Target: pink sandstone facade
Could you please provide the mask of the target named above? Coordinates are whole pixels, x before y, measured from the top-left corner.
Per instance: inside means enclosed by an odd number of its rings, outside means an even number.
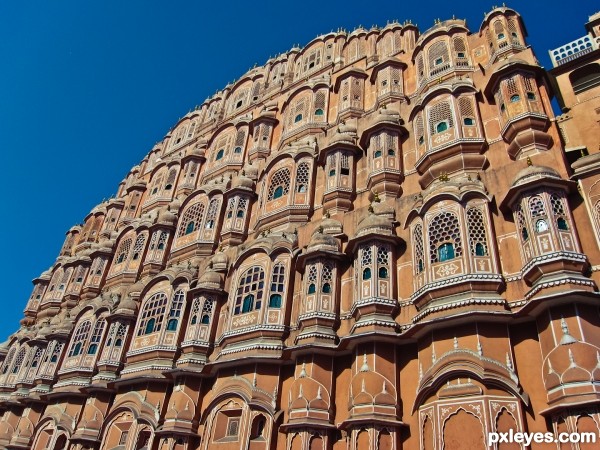
[[[588,23],[593,48],[545,73],[528,45],[522,18],[509,7],[489,11],[478,29],[469,30],[463,20],[438,21],[422,34],[412,23],[326,34],[256,67],[185,116],[122,181],[115,197],[93,208],[82,224],[71,228],[53,266],[37,278],[20,327],[0,349],[0,448],[37,450],[330,449],[520,449],[521,444],[486,445],[485,436],[491,431],[599,431],[600,375],[600,186],[598,114],[590,105],[598,105],[599,19]],[[554,118],[550,103],[552,82],[559,86],[571,117]],[[596,448],[567,444],[560,448]]]

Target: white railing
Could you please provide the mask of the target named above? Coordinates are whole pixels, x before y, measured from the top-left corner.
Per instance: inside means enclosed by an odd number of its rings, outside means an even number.
[[[548,51],[554,67],[561,65],[599,48],[599,44],[600,38],[594,39],[590,34],[574,40],[558,48]]]

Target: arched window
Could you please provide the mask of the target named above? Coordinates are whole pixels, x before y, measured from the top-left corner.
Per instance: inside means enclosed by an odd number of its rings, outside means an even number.
[[[177,171],[174,167],[173,169],[171,169],[168,175],[165,186],[164,190],[171,190],[175,181],[177,175]]]
[[[324,113],[323,109],[319,108],[317,110],[316,108],[314,115],[317,116],[323,116],[324,114]]]
[[[236,294],[236,301],[234,311],[234,315],[260,309],[264,293],[264,289],[265,277],[263,269],[259,266],[254,266],[250,268],[240,277]]]
[[[296,115],[294,119],[294,123],[297,123],[301,122],[303,118],[302,114],[297,114],[299,115]]]
[[[428,58],[429,64],[430,76],[434,75],[440,71],[440,66],[448,62],[449,62],[449,57],[448,46],[445,41],[438,41],[431,45],[428,51]]]
[[[469,117],[465,117],[463,120],[464,125],[467,126],[471,126],[475,124],[474,121],[474,119]]]
[[[543,232],[548,231],[548,223],[543,219],[538,219],[535,224],[535,228],[536,232],[540,233]]]
[[[214,228],[218,210],[219,204],[219,199],[213,198],[210,202],[208,207],[204,229],[210,229]]]
[[[16,347],[13,346],[9,352],[4,362],[3,367],[2,373],[5,374],[9,369],[13,359],[16,352]]]
[[[444,243],[439,246],[437,252],[438,256],[438,260],[441,262],[449,260],[455,258],[455,252],[454,247],[452,243]]]
[[[510,102],[512,103],[519,102],[520,100],[520,96],[517,94],[510,96]]]
[[[430,109],[429,116],[429,125],[431,134],[443,132],[454,126],[454,123],[452,111],[449,101],[443,101],[436,104]]]
[[[387,247],[382,245],[378,247],[377,252],[377,260],[378,274],[378,278],[383,279],[387,279],[389,276],[389,251]]]
[[[422,226],[421,224],[417,224],[414,229],[413,234],[414,251],[416,274],[421,273],[424,269],[424,250],[423,239]]]
[[[132,238],[127,238],[129,239],[124,240],[120,246],[119,245],[119,250],[116,252],[117,256],[117,264],[119,264],[123,262],[127,257],[132,243]]]
[[[271,179],[269,188],[268,193],[267,200],[270,201],[281,197],[288,194],[290,186],[290,171],[286,168],[282,168],[274,173]]]
[[[458,218],[453,212],[441,212],[430,222],[429,227],[430,258],[432,263],[441,262],[443,257],[447,260],[462,255],[462,241],[460,233],[460,227]],[[451,244],[448,246],[443,244]]]
[[[467,222],[467,226],[469,241],[469,245],[472,255],[477,256],[485,256],[488,254],[487,243],[486,230],[483,213],[479,208],[471,207],[466,210]]]
[[[215,161],[217,161],[223,158],[225,150],[224,149],[220,149],[216,154],[215,159]]]
[[[87,341],[88,337],[91,327],[91,323],[88,319],[79,325],[75,331],[73,335],[73,339],[68,357],[76,356],[81,354],[83,350],[82,348],[83,344]]]
[[[183,291],[180,289],[175,292],[172,302],[169,314],[169,319],[167,325],[167,331],[175,331],[177,328],[179,318],[180,318],[183,307],[185,295]]]
[[[567,231],[569,228],[567,223],[565,219],[561,217],[560,216],[557,220],[557,226],[559,230]]]
[[[101,318],[97,320],[95,326],[91,336],[90,343],[87,353],[90,354],[96,354],[97,351],[102,338],[103,332],[106,324],[105,319]]]
[[[139,259],[140,255],[143,251],[145,243],[146,237],[146,233],[140,233],[137,237],[135,243],[133,247],[133,251],[132,260],[136,260]]]
[[[303,162],[298,165],[296,172],[296,190],[300,193],[307,192],[309,181],[309,173],[310,171],[308,163]]]
[[[197,230],[203,216],[205,207],[204,204],[199,202],[192,205],[188,207],[185,211],[182,216],[181,222],[177,236],[180,237],[191,233]]]
[[[327,282],[323,284],[322,288],[322,292],[325,293],[331,293],[331,284],[328,282]]]
[[[521,232],[522,237],[524,241],[527,241],[529,237],[529,235],[526,227],[522,227]]]
[[[365,268],[363,271],[362,275],[362,279],[365,280],[370,280],[371,278],[371,269],[369,268]]]
[[[550,201],[552,209],[556,222],[558,230],[567,231],[570,229],[569,228],[567,220],[567,216],[563,198],[557,193],[552,193],[550,196]]]
[[[15,364],[14,362],[12,373],[14,374],[18,373],[25,358],[26,352],[26,348],[24,345],[19,351],[15,359]]]
[[[307,292],[309,294],[314,294],[316,291],[316,285],[318,277],[318,272],[317,267],[315,264],[311,264],[308,268],[307,283],[308,283]]]
[[[167,301],[167,297],[164,293],[160,292],[153,295],[145,302],[140,315],[140,321],[137,335],[139,336],[149,334],[160,331],[166,310]]]
[[[271,284],[270,289],[271,293],[278,293],[280,294],[284,292],[285,284],[285,268],[283,264],[279,263],[274,266],[271,280]]]
[[[376,150],[374,153],[374,158],[378,158],[382,156],[382,151],[380,150]]]

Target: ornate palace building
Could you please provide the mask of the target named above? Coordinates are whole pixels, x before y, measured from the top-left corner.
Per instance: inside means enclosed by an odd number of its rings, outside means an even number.
[[[95,206],[82,223],[70,229],[55,263],[35,280],[20,328],[0,349],[0,448],[40,450],[337,449],[520,449],[519,443],[487,447],[486,436],[491,431],[562,432],[600,431],[600,282],[599,15],[590,17],[587,36],[551,53],[556,66],[548,76],[527,44],[524,23],[516,11],[503,6],[487,13],[479,28],[469,30],[462,19],[440,20],[423,33],[409,22],[330,33],[257,66],[178,121],[172,129],[122,181],[114,198]],[[570,110],[555,120],[550,102],[553,83],[561,89],[560,102]]]

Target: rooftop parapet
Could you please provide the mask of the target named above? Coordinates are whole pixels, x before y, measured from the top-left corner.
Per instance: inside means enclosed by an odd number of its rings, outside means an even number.
[[[553,66],[556,67],[578,58],[600,48],[600,37],[595,38],[590,34],[574,40],[560,47],[549,51],[550,56]]]

